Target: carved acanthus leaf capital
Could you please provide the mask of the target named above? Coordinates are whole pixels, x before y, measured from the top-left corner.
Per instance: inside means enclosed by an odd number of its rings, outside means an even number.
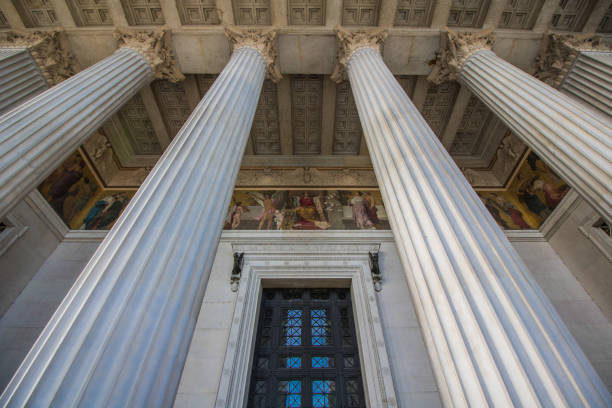
[[[169,30],[164,28],[156,30],[149,31],[126,29],[116,29],[115,36],[120,48],[131,48],[136,50],[147,59],[150,63],[156,79],[165,79],[175,83],[182,81],[184,77],[177,65],[172,49],[171,35]]]
[[[455,32],[445,28],[441,33],[441,43],[440,50],[437,54],[434,68],[428,77],[428,81],[438,84],[448,81],[457,80],[460,69],[470,56],[479,51],[484,50],[491,50],[495,39],[494,35],[491,29],[483,30],[475,32]]]
[[[382,46],[388,34],[387,29],[376,29],[368,31],[350,32],[339,25],[333,28],[338,38],[337,55],[337,62],[331,77],[333,81],[340,83],[347,78],[346,68],[352,54],[360,48],[372,48],[380,53],[382,50]]]
[[[536,58],[534,76],[542,81],[555,88],[560,85],[577,56],[582,51],[609,51],[612,49],[600,42],[600,37],[593,35],[574,35],[568,34],[564,35],[551,33],[545,36],[542,45],[540,53]]]
[[[267,67],[266,74],[266,78],[276,83],[283,79],[278,65],[278,60],[276,46],[276,39],[277,29],[275,28],[264,30],[252,30],[254,29],[242,30],[232,26],[225,26],[225,33],[230,42],[233,52],[240,48],[253,48],[259,51],[263,56]]]
[[[38,65],[43,75],[51,87],[70,77],[75,74],[77,70],[75,61],[71,53],[64,45],[66,42],[62,38],[65,34],[60,30],[52,31],[12,31],[0,33],[0,47],[5,48],[27,48]]]

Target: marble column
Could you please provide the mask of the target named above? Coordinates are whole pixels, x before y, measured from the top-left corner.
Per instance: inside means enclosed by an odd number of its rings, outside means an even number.
[[[382,31],[371,33],[350,33],[337,28],[339,40],[339,65],[333,76],[338,81],[348,75],[373,165],[428,348],[443,401],[446,406],[603,406],[612,404],[612,398],[554,309],[532,277],[524,264],[440,142],[384,63],[379,51],[386,34]]]
[[[40,183],[113,114],[145,85],[152,81],[155,77],[179,80],[182,76],[175,66],[169,48],[169,39],[166,31],[152,32],[122,32],[117,35],[120,48],[110,56],[0,116],[0,218]],[[31,40],[28,35],[14,35],[14,43],[18,45]],[[32,36],[43,35],[35,32]],[[47,75],[47,80],[54,78]],[[57,73],[57,68],[51,72]]]
[[[565,181],[573,188],[605,219],[612,220],[612,118],[595,111],[576,101],[500,58],[492,50],[493,36],[490,31],[457,33],[446,31],[443,35],[441,48],[436,66],[428,78],[437,84],[449,80],[458,80],[488,106],[510,129]]]
[[[0,48],[0,114],[1,114],[46,90],[48,87],[47,83],[36,63],[26,48]]]
[[[612,48],[602,43],[599,36],[590,36],[566,34],[549,34],[543,40],[542,52],[536,57],[536,69],[534,76],[551,86],[576,99],[598,110],[607,116],[612,118]]]
[[[274,64],[275,31],[256,34],[227,30],[234,52],[227,65],[172,142],[106,238],[101,244],[44,330],[0,399],[1,406],[166,407],[172,404],[215,254],[235,181],[247,141],[266,72],[274,81],[279,75]]]

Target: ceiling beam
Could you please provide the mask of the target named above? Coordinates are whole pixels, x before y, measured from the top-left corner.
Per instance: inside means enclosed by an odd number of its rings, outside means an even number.
[[[293,155],[292,123],[292,113],[291,108],[292,104],[291,97],[291,85],[289,76],[285,76],[277,85],[277,98],[279,122],[279,131],[281,150],[281,155]]]
[[[329,155],[333,154],[334,129],[335,125],[336,101],[336,83],[329,78],[329,76],[325,76],[323,82],[322,109],[321,149],[321,155]]]

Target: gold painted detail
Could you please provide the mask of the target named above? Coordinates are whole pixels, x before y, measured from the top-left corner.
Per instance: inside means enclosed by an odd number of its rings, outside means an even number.
[[[341,26],[337,26],[333,29],[337,36],[338,41],[337,54],[337,62],[333,72],[330,78],[335,82],[340,83],[346,80],[347,76],[346,68],[353,53],[359,49],[364,48],[371,48],[380,53],[382,50],[382,45],[388,34],[387,29],[377,29],[366,31],[350,32]]]
[[[441,33],[441,43],[440,50],[437,54],[434,68],[428,77],[428,81],[438,84],[448,81],[457,80],[459,72],[464,64],[470,56],[479,51],[484,50],[491,50],[495,39],[494,35],[491,29],[484,30],[473,32],[455,32],[445,28]]]
[[[5,48],[27,48],[38,65],[43,75],[51,87],[55,85],[75,74],[77,70],[75,60],[72,54],[65,45],[65,34],[62,30],[44,31],[16,31],[0,32],[0,47]]]
[[[117,29],[114,36],[117,40],[120,48],[131,48],[136,50],[147,59],[151,66],[156,79],[165,79],[175,83],[184,80],[184,75],[180,72],[173,53],[170,30],[164,29],[150,30]]]
[[[233,52],[240,48],[246,47],[255,49],[263,55],[267,67],[266,74],[266,78],[276,83],[278,83],[282,78],[278,64],[276,44],[276,39],[277,29],[275,28],[265,30],[247,29],[243,30],[233,26],[225,26],[225,33],[230,43]]]

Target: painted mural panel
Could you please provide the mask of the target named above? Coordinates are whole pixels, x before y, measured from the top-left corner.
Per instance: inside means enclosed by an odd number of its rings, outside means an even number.
[[[537,229],[550,214],[569,190],[569,186],[562,180],[540,159],[534,153],[530,153],[506,191],[500,192],[478,192],[481,199],[493,217],[502,228],[511,230],[524,229]]]
[[[80,154],[75,152],[39,186],[39,190],[47,200],[51,206],[67,225],[72,229],[105,230],[110,229],[129,202],[134,193],[133,191],[112,191],[104,190],[98,186],[95,178],[85,163]]]
[[[338,230],[371,229],[390,229],[379,191],[335,190],[286,190],[264,191],[249,191],[235,190],[226,219],[225,229],[250,230]]]

